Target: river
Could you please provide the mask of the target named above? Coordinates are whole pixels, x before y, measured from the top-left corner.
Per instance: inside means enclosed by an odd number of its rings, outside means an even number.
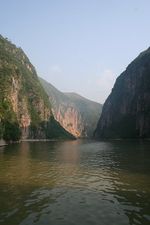
[[[113,141],[101,142],[90,140],[77,140],[75,141],[32,142],[26,142],[0,147],[0,225],[96,225],[150,225],[150,141],[139,141],[135,140],[131,141]]]

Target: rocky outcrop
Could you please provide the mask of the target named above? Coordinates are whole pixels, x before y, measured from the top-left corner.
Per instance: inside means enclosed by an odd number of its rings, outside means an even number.
[[[96,127],[97,122],[100,116],[102,105],[98,103],[89,100],[75,93],[63,93],[58,90],[53,86],[44,80],[40,78],[40,81],[48,95],[49,95],[49,99],[51,103],[53,113],[55,118],[66,130],[74,135],[74,136],[79,137],[91,137]]]
[[[0,147],[5,146],[7,143],[2,139],[0,139]]]
[[[79,111],[72,106],[65,107],[61,105],[58,107],[58,111],[53,110],[53,112],[57,121],[59,121],[62,126],[76,137],[87,136],[87,131],[85,130],[81,115]]]
[[[20,135],[23,139],[30,138],[57,138],[62,137],[73,138],[73,136],[63,129],[58,122],[54,120],[48,96],[47,95],[39,81],[35,70],[33,66],[27,57],[21,49],[17,47],[9,41],[1,36],[0,37],[0,139],[2,138],[10,140],[20,139]]]
[[[117,79],[111,93],[107,99],[103,107],[102,114],[98,123],[95,133],[95,137],[102,138],[150,138],[150,48],[140,54],[127,68]]]

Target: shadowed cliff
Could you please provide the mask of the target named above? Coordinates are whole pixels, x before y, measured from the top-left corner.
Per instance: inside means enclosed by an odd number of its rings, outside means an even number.
[[[103,107],[102,114],[99,121],[96,129],[93,135],[98,138],[150,138],[150,48],[149,48],[140,54],[127,68],[117,79],[111,93],[107,99]]]

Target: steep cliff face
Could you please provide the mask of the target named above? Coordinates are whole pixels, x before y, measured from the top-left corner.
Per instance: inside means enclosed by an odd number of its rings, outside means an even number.
[[[40,81],[48,95],[52,106],[52,110],[55,118],[66,130],[74,135],[74,136],[79,137],[88,137],[92,136],[93,132],[96,127],[97,122],[100,116],[102,105],[98,103],[89,100],[77,94],[73,93],[63,93],[58,90],[53,86],[47,82],[40,78]]]
[[[140,54],[127,68],[117,79],[115,84],[110,95],[107,99],[104,105],[100,119],[98,123],[97,128],[95,132],[95,136],[101,138],[150,138],[150,48]]]
[[[65,137],[65,130],[53,119],[53,115],[51,109],[49,99],[38,79],[36,72],[34,68],[27,57],[21,49],[17,47],[9,41],[1,36],[0,37],[0,138],[11,139],[13,140],[18,139],[22,136],[23,139],[30,138],[42,138],[57,137],[58,132],[61,138],[61,132],[63,137]],[[72,136],[66,132],[66,136]],[[53,123],[53,126],[50,125]]]

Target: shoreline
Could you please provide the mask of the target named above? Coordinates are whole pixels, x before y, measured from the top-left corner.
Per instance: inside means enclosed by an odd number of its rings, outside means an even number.
[[[2,139],[0,139],[0,147],[6,146],[8,144]]]
[[[57,141],[60,139],[21,139],[20,142],[48,142]]]
[[[5,142],[2,138],[0,141],[0,147],[3,147],[8,145],[11,144],[19,143],[24,142],[49,142],[62,141],[66,141],[68,140],[66,139],[22,139],[18,141],[14,142],[8,142],[10,143]],[[67,141],[72,141],[73,140],[69,140]],[[77,140],[76,138],[75,140]]]
[[[24,142],[48,142],[63,141],[72,141],[74,140],[60,139],[22,139],[18,141],[14,142],[7,143],[7,142],[2,139],[0,139],[0,147],[3,147],[8,145],[11,144],[19,143]],[[141,139],[143,138],[126,139],[117,138],[115,139],[116,138],[112,139],[99,139],[93,138],[95,139],[91,139],[89,140],[94,140],[99,142],[103,142],[118,141],[150,141],[150,138],[145,138]],[[82,138],[77,138],[79,139],[74,139],[77,140],[81,140]],[[84,140],[89,138],[84,138],[82,139]]]

